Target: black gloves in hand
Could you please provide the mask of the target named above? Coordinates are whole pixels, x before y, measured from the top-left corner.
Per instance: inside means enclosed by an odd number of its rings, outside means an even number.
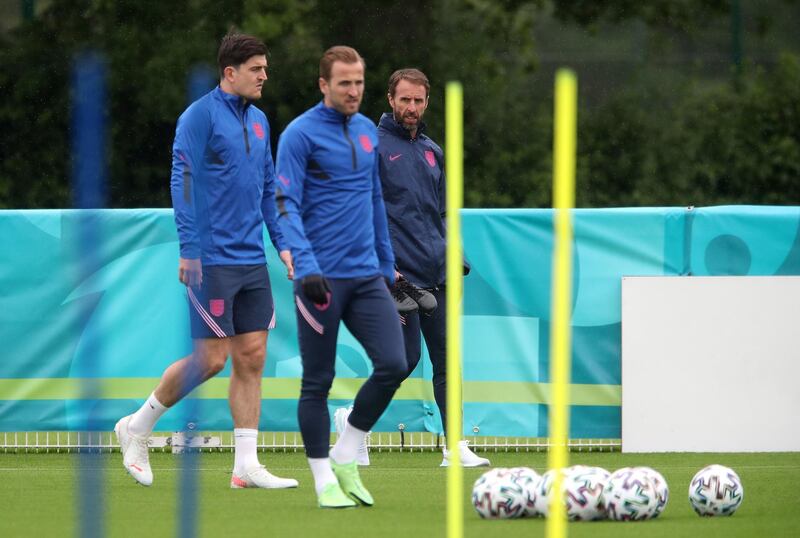
[[[323,275],[317,274],[313,274],[305,277],[301,280],[301,285],[304,295],[315,304],[324,305],[328,303],[331,290],[330,286],[327,280]]]

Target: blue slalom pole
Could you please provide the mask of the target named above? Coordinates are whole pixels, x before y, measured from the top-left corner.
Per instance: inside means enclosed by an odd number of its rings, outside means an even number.
[[[101,258],[97,250],[102,243],[102,232],[90,210],[104,207],[106,199],[106,65],[102,56],[93,50],[76,55],[72,72],[71,124],[72,182],[73,206],[83,211],[78,215],[78,223],[76,252],[79,284],[100,267]],[[81,399],[87,403],[84,427],[88,440],[84,447],[79,448],[78,534],[87,538],[102,537],[105,533],[104,468],[100,446],[101,432],[105,430],[95,407],[103,398],[100,381],[85,374],[81,385]],[[87,340],[87,361],[84,372],[98,371],[104,347],[101,336]]]
[[[72,152],[73,204],[77,209],[103,208],[106,200],[106,161],[105,156],[106,120],[105,116],[106,88],[106,67],[104,59],[99,53],[88,51],[76,55],[72,79]]]
[[[192,538],[197,535],[197,523],[199,492],[198,487],[198,474],[199,450],[191,449],[192,438],[198,430],[200,409],[199,401],[190,395],[186,396],[184,404],[184,449],[181,455],[180,476],[180,483],[179,487],[180,495],[178,508],[179,512],[178,537],[183,538]],[[201,97],[213,87],[214,81],[211,71],[205,66],[197,65],[192,68],[187,81],[187,89],[188,103],[192,103]],[[195,362],[191,360],[186,375],[188,379],[197,378],[200,374],[197,370]]]

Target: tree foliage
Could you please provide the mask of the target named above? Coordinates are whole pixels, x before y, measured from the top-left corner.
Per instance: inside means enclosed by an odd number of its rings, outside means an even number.
[[[590,25],[603,20],[618,22],[631,19],[640,19],[650,25],[684,30],[702,28],[713,18],[729,12],[731,0],[650,0],[646,2],[635,0],[620,0],[600,2],[593,0],[555,0],[554,13],[558,18],[567,21],[573,21],[583,25]]]
[[[319,0],[174,0],[166,2],[131,0],[52,0],[42,14],[0,37],[0,198],[0,207],[66,207],[70,205],[70,75],[74,54],[89,47],[102,52],[108,64],[108,138],[109,204],[113,207],[168,206],[170,154],[176,119],[187,104],[187,75],[197,64],[213,69],[219,38],[232,27],[263,37],[270,49],[270,80],[260,106],[269,115],[275,149],[280,131],[297,115],[320,99],[317,83],[319,55],[329,46],[344,43],[356,47],[367,60],[367,90],[362,112],[375,120],[386,110],[386,80],[394,69],[411,66],[423,68],[433,83],[427,120],[430,135],[444,146],[443,99],[445,81],[461,80],[465,88],[465,201],[468,206],[543,207],[551,204],[552,94],[533,91],[541,65],[537,32],[542,23],[584,28],[590,33],[600,26],[636,21],[649,27],[667,29],[670,40],[676,33],[701,33],[706,25],[727,15],[727,0],[585,1],[547,0],[410,0],[399,4],[373,0],[330,2]],[[578,204],[588,206],[715,204],[720,203],[800,203],[800,113],[800,76],[797,57],[788,55],[774,69],[744,67],[735,84],[733,77],[699,78],[693,72],[646,63],[635,66],[634,75],[624,89],[580,107]]]
[[[797,56],[785,56],[772,72],[758,70],[742,79],[740,89],[728,83],[709,88],[684,80],[665,80],[655,77],[617,96],[584,120],[581,130],[578,204],[589,206],[603,206],[749,204],[800,204],[800,62]]]

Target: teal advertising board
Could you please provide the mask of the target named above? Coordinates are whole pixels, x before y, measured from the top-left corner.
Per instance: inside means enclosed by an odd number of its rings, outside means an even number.
[[[191,352],[186,294],[177,277],[178,246],[171,210],[0,210],[0,431],[83,430],[88,416],[109,431],[117,419],[137,408],[153,389],[167,364]],[[800,275],[800,207],[723,206],[706,208],[575,209],[572,337],[571,438],[620,438],[621,277],[639,275]],[[464,434],[538,437],[547,435],[552,229],[552,210],[467,210],[462,213],[464,252],[473,269],[464,282]],[[296,409],[301,375],[291,284],[271,247],[267,254],[276,307],[277,327],[270,335],[262,392],[261,430],[297,431]],[[374,429],[395,432],[401,423],[407,431],[439,431],[440,424],[430,385],[431,367],[425,356]],[[160,421],[158,430],[180,430],[189,419],[206,431],[232,428],[227,402],[229,367],[198,391],[192,417],[181,403]],[[337,378],[331,393],[331,408],[348,404],[371,369],[362,347],[342,328],[337,349]],[[80,245],[86,225],[95,230],[96,244]],[[102,397],[84,397],[90,380]]]

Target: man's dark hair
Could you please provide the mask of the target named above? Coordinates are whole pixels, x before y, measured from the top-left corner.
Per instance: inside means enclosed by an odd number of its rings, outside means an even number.
[[[267,54],[267,47],[262,41],[254,36],[232,32],[227,34],[222,40],[219,49],[217,58],[220,78],[224,78],[224,71],[226,67],[231,66],[237,68],[254,56]]]
[[[406,80],[417,85],[423,85],[426,90],[426,98],[429,94],[430,88],[430,84],[427,77],[421,70],[414,68],[405,68],[397,70],[390,76],[388,84],[388,92],[391,97],[394,97],[397,85],[402,80]]]
[[[360,62],[366,70],[365,61],[355,49],[347,46],[334,46],[325,51],[320,61],[319,70],[319,76],[325,80],[330,82],[332,67],[333,63],[337,61],[348,64]]]

